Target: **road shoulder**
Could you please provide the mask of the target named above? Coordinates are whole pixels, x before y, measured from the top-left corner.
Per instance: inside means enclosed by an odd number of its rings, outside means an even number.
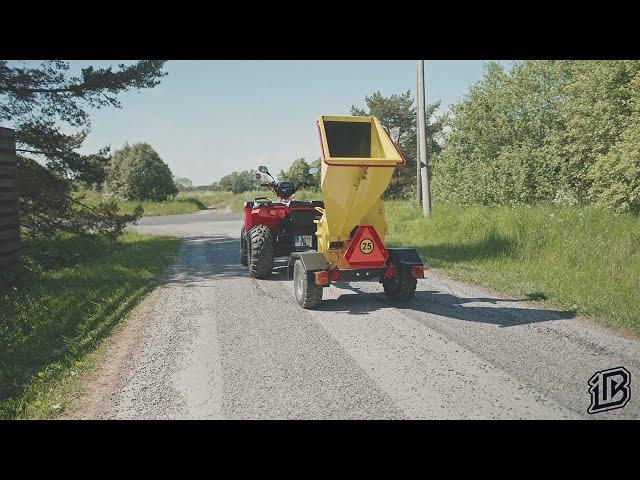
[[[96,419],[110,399],[117,391],[122,379],[122,373],[126,371],[136,352],[139,341],[152,321],[153,308],[157,301],[161,288],[157,287],[144,298],[129,314],[96,351],[92,353],[90,361],[95,366],[85,373],[79,381],[77,390],[70,401],[70,405],[59,419]]]

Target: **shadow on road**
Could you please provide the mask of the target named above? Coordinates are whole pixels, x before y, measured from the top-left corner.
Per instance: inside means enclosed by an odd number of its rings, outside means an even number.
[[[164,284],[178,284],[188,287],[194,287],[203,281],[224,278],[249,277],[247,267],[240,265],[240,251],[239,240],[225,235],[217,235],[215,236],[193,236],[183,237],[183,244],[177,260],[173,267],[164,278]],[[268,280],[279,280],[285,277],[275,271]]]
[[[203,281],[224,278],[248,276],[247,269],[240,264],[239,240],[221,234],[218,236],[195,236],[183,237],[183,243],[177,261],[164,278],[164,284],[179,284],[186,287],[192,287]]]
[[[509,305],[503,305],[526,300],[510,300],[487,297],[461,297],[436,291],[417,291],[414,299],[408,302],[393,302],[388,300],[380,287],[381,293],[368,293],[349,285],[340,286],[357,293],[357,295],[349,294],[340,295],[337,299],[325,299],[317,310],[328,311],[348,312],[355,315],[362,315],[384,308],[394,308],[404,310],[411,310],[465,321],[485,323],[506,327],[572,318],[576,316],[576,311],[561,311],[526,307],[520,308]],[[491,306],[467,304],[476,303],[491,303]]]
[[[341,284],[340,288],[351,290],[357,294],[344,294],[335,299],[325,299],[316,310],[324,311],[347,312],[356,316],[387,308],[416,311],[465,321],[486,323],[505,327],[572,318],[576,315],[576,311],[561,311],[536,308],[532,306],[514,307],[513,303],[525,301],[487,297],[461,297],[433,290],[416,292],[415,298],[405,303],[388,301],[379,284],[380,293],[368,293],[348,284]],[[248,277],[248,269],[240,264],[239,240],[221,234],[220,236],[192,236],[183,238],[183,245],[177,262],[165,278],[166,284],[178,284],[185,287],[200,287],[203,281],[225,278]],[[269,280],[278,281],[288,281],[284,275],[274,273]],[[473,303],[480,303],[486,305],[469,305]]]

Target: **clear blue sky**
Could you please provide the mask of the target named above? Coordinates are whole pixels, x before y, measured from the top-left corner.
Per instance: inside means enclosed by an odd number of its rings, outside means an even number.
[[[108,145],[117,149],[126,142],[149,142],[170,166],[175,175],[188,177],[197,185],[207,184],[234,170],[250,169],[262,164],[267,165],[274,174],[301,155],[313,161],[320,153],[315,122],[320,114],[347,114],[352,104],[364,106],[364,96],[378,90],[387,96],[410,89],[415,97],[416,79],[416,61],[169,61],[164,68],[169,73],[155,89],[121,95],[122,109],[105,108],[92,112],[92,130],[81,150],[86,154]],[[443,109],[461,99],[471,85],[481,77],[484,61],[425,61],[425,77],[427,102],[441,99]],[[72,70],[88,64],[102,65],[121,62],[73,61]]]

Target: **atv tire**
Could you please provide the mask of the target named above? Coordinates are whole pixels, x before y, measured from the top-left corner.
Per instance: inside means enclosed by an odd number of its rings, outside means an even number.
[[[294,291],[296,300],[299,305],[306,309],[313,309],[322,302],[323,287],[317,285],[308,281],[307,272],[301,260],[296,260],[294,267]]]
[[[417,285],[417,281],[411,274],[411,269],[407,267],[401,269],[401,265],[398,261],[392,262],[392,264],[396,273],[396,278],[384,279],[383,284],[384,292],[389,299],[393,301],[408,301],[414,296]]]
[[[240,247],[241,265],[246,267],[247,265],[248,267],[248,253],[247,244],[244,237],[245,235],[244,229],[241,230],[240,243]]]
[[[265,225],[258,225],[250,230],[250,244],[248,250],[248,263],[250,276],[254,278],[268,278],[272,273],[274,262],[274,244],[272,231]]]

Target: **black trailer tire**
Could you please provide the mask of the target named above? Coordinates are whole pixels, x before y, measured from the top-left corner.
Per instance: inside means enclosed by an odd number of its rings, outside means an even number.
[[[389,299],[395,301],[407,301],[414,297],[415,292],[417,285],[417,281],[411,274],[411,269],[406,267],[402,269],[399,262],[392,262],[394,268],[397,273],[397,277],[390,279],[384,279],[383,284],[384,292]]]
[[[247,265],[248,267],[248,256],[247,245],[244,236],[245,234],[244,229],[241,229],[240,244],[241,265],[246,267]]]
[[[254,278],[268,278],[272,274],[274,262],[274,244],[272,231],[265,225],[258,225],[250,230],[250,244],[248,250],[248,263],[250,276]]]
[[[309,283],[307,273],[301,260],[296,260],[294,267],[294,291],[296,300],[299,305],[306,309],[312,309],[319,305],[322,301],[323,287],[319,286],[314,283]]]

